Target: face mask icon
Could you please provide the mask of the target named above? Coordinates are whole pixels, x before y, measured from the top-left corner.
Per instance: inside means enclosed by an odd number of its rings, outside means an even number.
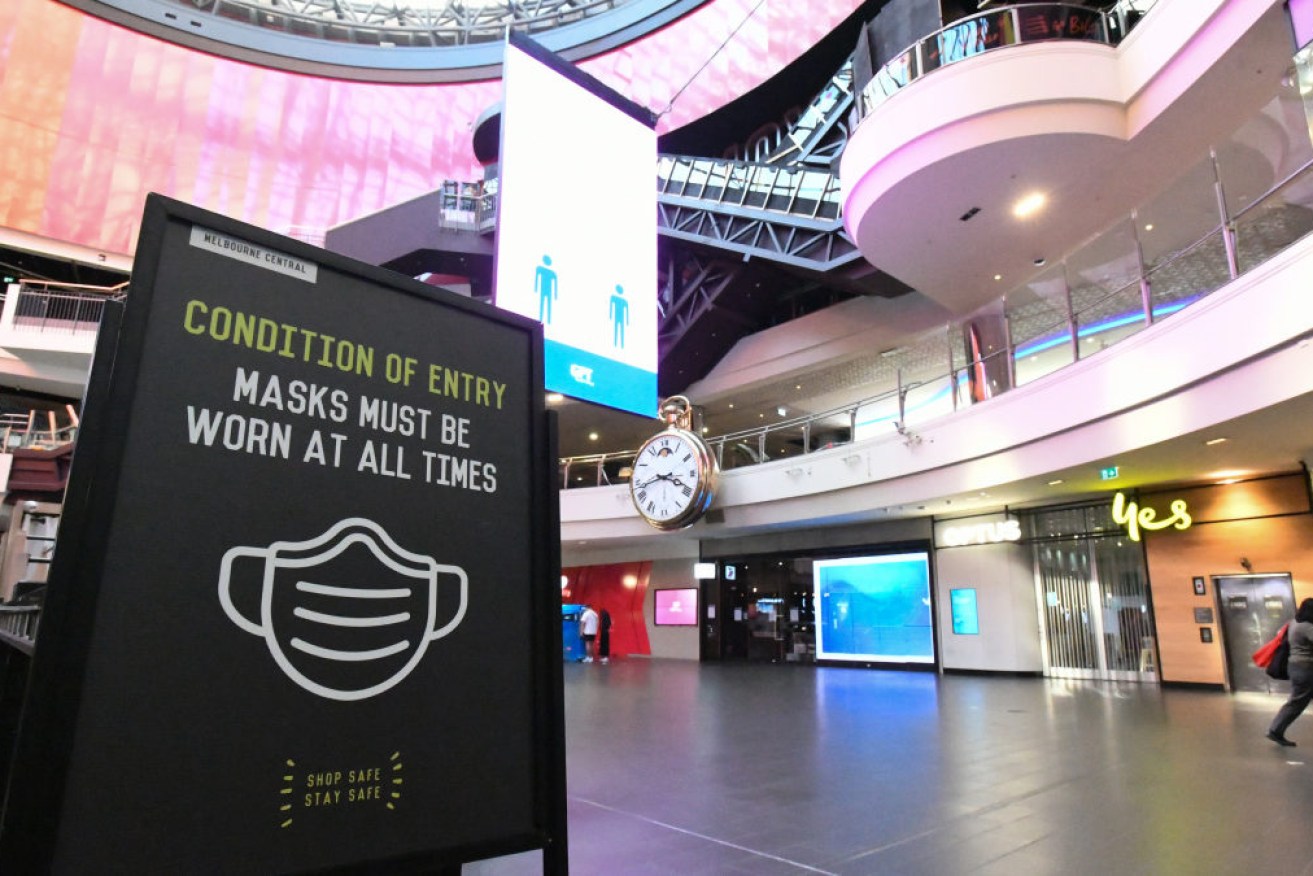
[[[438,564],[433,558],[402,549],[376,522],[363,518],[345,518],[321,535],[303,542],[276,542],[265,548],[233,547],[222,556],[218,599],[229,619],[244,631],[263,638],[275,662],[289,678],[307,691],[332,700],[355,701],[377,695],[400,683],[421,662],[430,642],[451,633],[466,615],[469,579],[461,567]],[[258,578],[263,582],[258,590],[253,586]]]

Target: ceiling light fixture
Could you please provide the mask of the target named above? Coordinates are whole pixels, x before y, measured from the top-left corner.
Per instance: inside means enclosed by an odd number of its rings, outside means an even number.
[[[1203,443],[1207,446],[1213,446],[1221,444],[1227,442],[1229,439],[1225,437],[1216,437],[1218,438],[1208,439]]]
[[[589,441],[597,441],[600,437],[597,432],[593,431],[588,434]]]
[[[993,277],[994,281],[1001,281],[1003,275],[999,274],[994,274]]]
[[[1065,482],[1061,479],[1056,479],[1048,482],[1048,486],[1057,486]]]
[[[1033,192],[1024,196],[1013,204],[1012,212],[1015,218],[1020,219],[1030,218],[1043,209],[1047,201],[1046,196],[1041,192]]]
[[[560,393],[547,393],[546,399],[547,403],[552,404],[560,403],[564,400],[564,396]]]

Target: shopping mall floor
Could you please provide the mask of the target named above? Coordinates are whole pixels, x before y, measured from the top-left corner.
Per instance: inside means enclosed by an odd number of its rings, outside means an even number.
[[[1284,697],[1144,685],[987,676],[955,676],[840,668],[628,659],[609,664],[565,665],[570,863],[573,876],[649,874],[1010,874],[1313,874],[1313,709],[1288,732],[1299,747],[1282,748],[1264,738],[1265,728]],[[541,855],[536,852],[464,866],[465,876],[515,876],[541,872]]]

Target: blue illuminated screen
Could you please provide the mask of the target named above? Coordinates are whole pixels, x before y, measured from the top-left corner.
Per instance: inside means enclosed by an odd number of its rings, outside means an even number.
[[[934,663],[934,654],[928,553],[919,552],[814,561],[813,580],[817,610],[817,659],[871,662]]]
[[[950,590],[950,602],[953,633],[957,635],[978,635],[979,631],[976,593],[975,589],[964,588]]]

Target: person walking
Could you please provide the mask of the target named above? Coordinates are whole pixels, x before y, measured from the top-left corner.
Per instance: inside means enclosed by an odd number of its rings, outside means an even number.
[[[599,613],[598,656],[601,663],[605,664],[609,663],[610,651],[610,632],[612,624],[612,619],[608,610],[603,607]]]
[[[584,659],[580,662],[589,663],[594,662],[594,643],[597,637],[599,622],[598,615],[589,604],[585,604],[579,620],[580,635],[583,640]]]
[[[1295,619],[1289,626],[1286,633],[1290,648],[1289,663],[1289,676],[1291,683],[1291,696],[1281,707],[1271,724],[1266,737],[1280,745],[1293,747],[1297,744],[1285,737],[1285,731],[1305,709],[1313,698],[1313,598],[1307,598],[1301,602],[1296,612]]]

